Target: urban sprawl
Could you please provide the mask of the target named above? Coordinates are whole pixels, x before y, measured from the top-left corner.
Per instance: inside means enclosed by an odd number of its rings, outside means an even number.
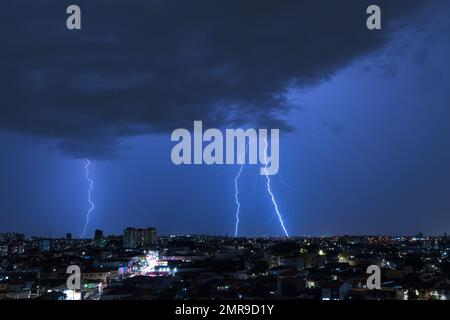
[[[26,238],[23,234],[11,233],[0,233],[0,299],[75,300],[138,300],[161,299],[167,300],[212,299],[255,300],[268,299],[365,300],[450,300],[450,242],[447,236],[427,236],[420,234],[413,236],[353,236],[274,238],[237,238],[217,236],[188,235],[180,236],[157,236],[156,228],[126,228],[121,235],[104,235],[101,230],[96,230],[92,239],[73,239],[70,233],[60,239],[36,237]],[[366,282],[368,278],[367,267],[372,265],[380,266],[381,274],[381,289],[368,289]],[[80,271],[80,287],[74,289],[68,287],[68,267],[76,265]]]

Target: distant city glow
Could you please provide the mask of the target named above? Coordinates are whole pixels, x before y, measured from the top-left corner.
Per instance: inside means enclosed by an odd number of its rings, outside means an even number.
[[[132,277],[140,275],[148,276],[171,275],[175,274],[178,270],[175,268],[171,269],[168,262],[171,259],[165,259],[164,257],[160,257],[158,251],[148,251],[144,256],[140,256],[134,257],[129,263],[126,272],[121,272],[122,274],[126,273],[128,277]]]
[[[81,293],[80,291],[70,290],[64,290],[63,292],[66,296],[66,300],[81,300]]]

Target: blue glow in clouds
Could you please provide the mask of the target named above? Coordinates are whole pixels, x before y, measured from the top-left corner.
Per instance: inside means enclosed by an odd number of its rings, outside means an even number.
[[[264,158],[265,166],[263,170],[264,170],[267,181],[267,190],[271,197],[271,200],[273,204],[282,228],[287,238],[289,235],[285,227],[283,219],[279,211],[277,203],[273,193],[272,192],[270,184],[271,180],[270,180],[267,168],[268,168],[267,155],[268,143],[266,138],[264,138],[265,144],[264,154]]]
[[[90,171],[89,170],[90,163],[89,159],[86,159],[85,171],[85,175],[86,179],[89,183],[88,196],[88,201],[90,205],[90,207],[86,215],[86,220],[83,232],[81,236],[81,238],[84,238],[89,221],[89,218],[90,214],[94,209],[94,204],[91,200],[91,193],[93,190],[93,186],[94,182],[89,176]]]

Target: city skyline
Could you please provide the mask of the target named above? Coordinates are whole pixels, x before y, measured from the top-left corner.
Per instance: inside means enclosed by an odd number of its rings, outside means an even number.
[[[381,29],[373,31],[366,26],[368,1],[352,0],[344,3],[325,1],[247,1],[224,1],[214,6],[208,1],[200,0],[196,7],[186,3],[151,1],[126,5],[121,1],[94,2],[81,0],[77,3],[83,12],[80,30],[68,30],[66,3],[55,4],[48,0],[21,5],[7,0],[1,21],[5,31],[0,58],[0,151],[0,232],[17,232],[39,236],[72,234],[74,239],[102,228],[107,234],[120,234],[125,226],[155,225],[162,234],[197,234],[254,236],[317,236],[354,234],[411,235],[419,233],[441,235],[450,230],[450,148],[449,67],[450,43],[448,39],[450,4],[445,1],[378,1],[382,16]],[[279,170],[268,180],[261,173],[263,161],[256,165],[175,165],[170,157],[176,142],[171,141],[171,133],[180,128],[192,129],[194,121],[202,121],[204,128],[231,129],[280,129]]]
[[[421,300],[432,301],[449,299],[448,278],[450,274],[449,252],[449,240],[447,236],[427,237],[420,235],[413,237],[350,236],[321,238],[242,238],[211,236],[157,236],[155,229],[151,241],[145,242],[143,233],[146,229],[126,228],[123,237],[104,236],[102,230],[95,230],[95,240],[26,238],[21,235],[0,233],[0,257],[2,264],[0,271],[0,299],[37,300],[158,300],[158,305],[163,301],[174,300],[178,306],[185,300],[205,301],[209,300],[245,303],[249,300],[275,302],[287,299],[291,301],[320,300],[345,300],[349,301],[374,300]]]
[[[345,234],[314,235],[310,234],[290,235],[289,237],[276,235],[271,235],[241,236],[236,236],[232,234],[215,234],[187,233],[185,234],[179,233],[166,234],[162,233],[157,235],[163,237],[183,236],[188,237],[204,236],[211,237],[240,238],[256,239],[260,238],[286,239],[286,240],[304,238],[322,238],[345,237],[377,237],[400,238],[404,237],[409,238],[421,237],[419,238],[447,237],[447,231],[440,234],[433,234],[425,232],[423,230],[418,232],[409,234],[365,234],[361,233]],[[112,237],[122,237],[124,232],[129,228],[142,230],[149,229],[159,230],[155,226],[148,227],[142,226],[132,227],[128,226],[123,228],[122,232],[114,233],[104,233],[104,229],[95,229],[91,235],[87,235],[84,237],[78,237],[71,232],[67,232],[60,235],[53,235],[50,233],[47,235],[28,234],[16,231],[2,231],[0,234],[11,234],[22,235],[27,239],[33,238],[52,239],[64,239],[83,240],[96,239],[96,232],[101,230],[103,238]]]

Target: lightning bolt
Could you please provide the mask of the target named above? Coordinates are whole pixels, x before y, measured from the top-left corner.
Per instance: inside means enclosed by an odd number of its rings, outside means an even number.
[[[88,202],[90,205],[90,207],[86,215],[86,220],[83,232],[81,238],[84,238],[89,221],[89,218],[90,214],[94,209],[94,204],[91,199],[91,193],[93,190],[94,181],[90,178],[89,174],[90,172],[89,168],[91,163],[88,158],[87,160],[86,158],[86,163],[84,168],[85,170],[85,175],[86,179],[89,183],[88,196]]]
[[[238,184],[238,180],[240,176],[243,169],[243,164],[241,164],[240,168],[236,177],[235,178],[234,183],[235,181],[235,196],[236,210],[235,219],[236,217],[235,228],[235,232],[234,236],[237,237],[238,232],[238,228],[240,220],[239,219],[240,207],[239,196],[238,198],[239,193]]]
[[[267,155],[268,143],[266,138],[264,138],[265,143],[264,154],[264,158],[265,166],[263,170],[264,170],[267,181],[267,190],[270,196],[271,196],[271,200],[272,202],[277,215],[282,228],[287,238],[289,235],[285,227],[283,219],[279,211],[277,203],[273,193],[272,192],[270,183],[271,181],[268,172],[268,166]]]
[[[234,180],[235,192],[235,199],[236,207],[235,220],[236,218],[235,227],[235,232],[234,236],[237,237],[239,224],[240,220],[239,221],[240,208],[240,204],[238,194],[239,196],[238,181],[238,180],[242,172],[244,165],[244,163],[243,162],[240,166],[240,168]],[[245,147],[243,154],[240,155],[239,159],[240,161],[244,155],[245,157],[246,149]]]

